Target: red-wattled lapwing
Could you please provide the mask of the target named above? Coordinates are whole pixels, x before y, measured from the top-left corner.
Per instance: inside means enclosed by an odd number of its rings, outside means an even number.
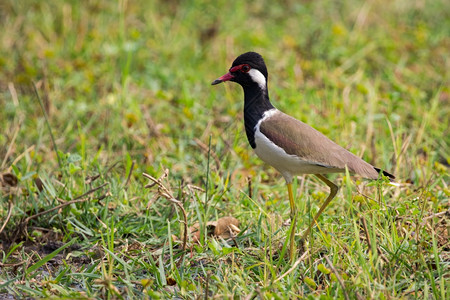
[[[330,193],[304,234],[303,239],[307,235],[324,209],[335,196],[338,190],[337,186],[321,174],[345,172],[346,167],[352,173],[371,179],[379,178],[381,170],[371,165],[335,143],[318,131],[304,123],[276,109],[270,102],[267,84],[268,78],[268,72],[264,60],[260,54],[253,52],[246,52],[235,59],[229,72],[212,82],[212,86],[227,81],[232,81],[241,85],[244,91],[244,114],[245,128],[248,140],[258,157],[279,171],[287,182],[291,213],[290,257],[294,257],[294,244],[296,217],[296,212],[291,183],[294,175],[307,174],[313,174],[330,187]],[[393,175],[383,171],[384,175],[394,179]]]

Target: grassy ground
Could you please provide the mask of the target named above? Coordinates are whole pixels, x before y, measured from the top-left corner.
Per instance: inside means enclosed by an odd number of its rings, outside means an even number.
[[[21,1],[5,0],[0,3],[0,172],[1,176],[0,213],[0,298],[42,297],[137,298],[145,297],[216,298],[349,298],[353,299],[450,298],[449,133],[450,93],[449,87],[450,11],[449,1],[288,1],[276,5],[271,1],[153,1]],[[252,49],[264,55],[269,68],[271,97],[275,106],[306,122],[365,159],[396,174],[400,187],[342,175],[329,176],[342,187],[335,201],[327,208],[293,264],[285,251],[289,213],[286,187],[280,175],[257,159],[246,140],[242,119],[243,97],[241,89],[233,84],[211,87],[210,82],[227,71],[236,55]],[[329,190],[313,177],[306,176],[295,181],[296,200],[300,213],[297,231],[300,235]],[[208,235],[216,220],[227,215],[239,220],[240,233],[232,239]],[[157,185],[147,188],[143,171],[158,179],[167,169],[169,174]],[[185,252],[183,246],[185,216],[189,233]],[[200,231],[191,235],[193,226]]]

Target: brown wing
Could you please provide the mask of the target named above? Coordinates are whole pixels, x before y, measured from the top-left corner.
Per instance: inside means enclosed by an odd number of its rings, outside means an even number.
[[[374,179],[378,178],[378,172],[374,167],[360,158],[335,143],[318,131],[302,122],[281,112],[278,112],[262,122],[260,126],[260,131],[268,138],[278,146],[283,148],[289,154],[298,156],[305,160],[315,164],[344,171],[346,165],[350,172],[355,173],[367,178]]]

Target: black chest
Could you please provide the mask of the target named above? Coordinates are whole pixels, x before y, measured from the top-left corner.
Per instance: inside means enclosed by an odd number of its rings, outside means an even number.
[[[246,133],[249,143],[253,149],[256,148],[255,137],[255,128],[257,124],[263,117],[265,112],[269,110],[275,108],[270,102],[267,91],[261,90],[260,88],[256,89],[250,89],[244,88],[244,92],[245,96],[244,101],[244,120]]]

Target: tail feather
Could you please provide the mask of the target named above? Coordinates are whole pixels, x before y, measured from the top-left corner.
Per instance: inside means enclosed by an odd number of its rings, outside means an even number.
[[[395,176],[383,170],[382,170],[379,168],[374,167],[375,170],[379,173],[383,172],[382,173],[383,175],[387,177],[389,177],[389,178],[392,182],[395,178]]]

